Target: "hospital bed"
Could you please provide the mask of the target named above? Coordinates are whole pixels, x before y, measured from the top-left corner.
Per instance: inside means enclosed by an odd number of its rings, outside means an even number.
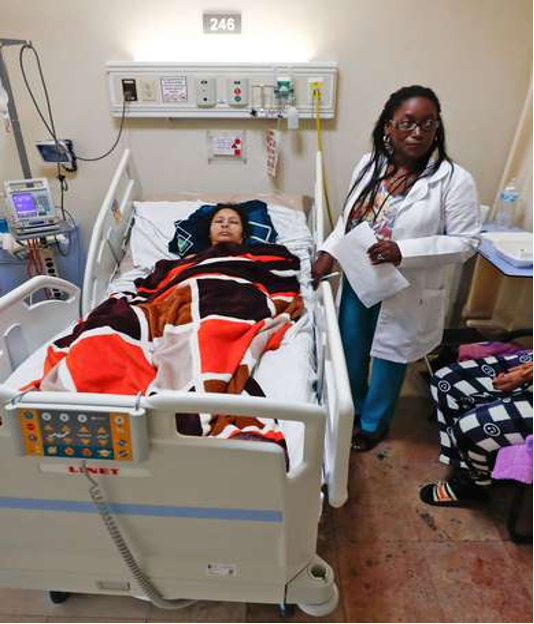
[[[317,153],[314,203],[307,213],[294,205],[269,208],[276,227],[289,217],[289,225],[280,241],[301,257],[303,294],[309,313],[303,327],[276,352],[266,354],[262,382],[270,387],[269,398],[165,391],[150,397],[79,393],[21,392],[17,389],[36,376],[50,340],[105,298],[110,290],[141,269],[131,248],[140,224],[149,212],[130,152],[126,149],[118,165],[96,221],[89,248],[83,291],[60,278],[35,277],[0,299],[0,395],[2,425],[0,429],[0,587],[46,590],[57,603],[73,592],[129,595],[147,599],[165,609],[188,605],[183,600],[224,600],[299,605],[307,614],[321,616],[333,611],[339,599],[332,568],[316,554],[317,534],[323,499],[336,508],[346,501],[353,409],[330,283],[323,281],[315,293],[310,286],[310,262],[324,232],[321,153]],[[280,419],[290,450],[289,471],[281,448],[269,443],[184,436],[176,434],[175,419],[179,413],[228,413]],[[114,459],[48,456],[34,427],[90,421],[111,432],[114,446],[121,435],[119,424],[127,429],[127,457],[121,461],[116,447]],[[35,296],[40,290],[53,288],[64,293],[63,299],[44,299]]]

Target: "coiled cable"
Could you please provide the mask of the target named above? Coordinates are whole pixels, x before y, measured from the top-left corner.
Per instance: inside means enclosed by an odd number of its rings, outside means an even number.
[[[153,605],[159,608],[169,610],[186,608],[196,603],[196,600],[186,600],[182,599],[172,600],[165,599],[149,578],[140,567],[124,538],[119,528],[97,481],[88,473],[86,462],[82,462],[81,468],[83,473],[90,483],[89,494],[108,532],[122,559],[140,588]]]

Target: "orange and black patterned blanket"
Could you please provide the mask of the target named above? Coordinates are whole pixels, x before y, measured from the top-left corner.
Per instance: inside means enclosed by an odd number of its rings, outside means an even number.
[[[135,282],[137,292],[114,294],[77,324],[73,330],[57,339],[48,349],[42,378],[30,384],[44,391],[65,391],[136,395],[156,393],[161,390],[263,394],[251,375],[262,354],[279,347],[284,335],[304,310],[298,283],[299,259],[281,245],[258,245],[251,247],[229,243],[222,243],[192,257],[177,261],[159,260],[150,276]],[[283,443],[283,436],[274,422],[257,418],[201,414],[177,418],[182,433],[226,437],[262,437]]]

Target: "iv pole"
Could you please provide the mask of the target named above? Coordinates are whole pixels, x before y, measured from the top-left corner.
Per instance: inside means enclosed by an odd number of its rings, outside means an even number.
[[[26,40],[0,38],[0,83],[4,88],[8,96],[8,112],[15,139],[22,171],[25,179],[30,179],[32,177],[26,150],[16,108],[6,65],[2,55],[3,46],[23,45],[31,43]]]

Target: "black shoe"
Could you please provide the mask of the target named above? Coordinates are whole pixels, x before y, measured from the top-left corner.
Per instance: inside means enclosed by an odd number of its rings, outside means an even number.
[[[354,451],[359,452],[367,452],[371,450],[375,447],[388,436],[389,431],[386,427],[383,431],[375,433],[370,433],[362,431],[356,431],[353,433],[351,446]]]

